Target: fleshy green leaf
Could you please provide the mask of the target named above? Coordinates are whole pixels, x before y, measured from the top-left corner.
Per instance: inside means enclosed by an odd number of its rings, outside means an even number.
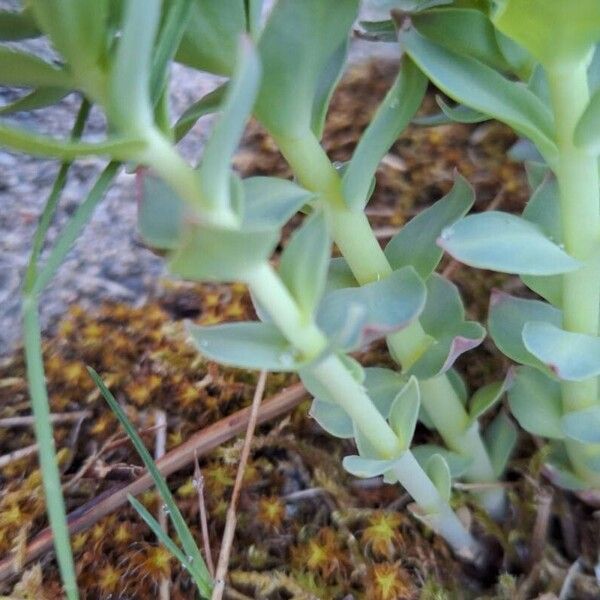
[[[328,267],[332,244],[323,212],[319,211],[310,216],[301,227],[292,236],[281,257],[280,272],[282,279],[301,309],[307,315],[311,315],[320,300],[325,288]]]
[[[563,416],[561,422],[562,430],[567,437],[586,444],[595,444],[600,443],[600,406],[594,406],[587,409],[568,413]]]
[[[550,368],[553,373],[562,380],[579,381],[600,375],[600,337],[565,331],[559,327],[550,323],[542,321],[533,321],[525,323],[522,334],[523,342],[527,350]]]
[[[418,382],[413,375],[398,393],[393,402],[390,410],[389,419],[390,425],[400,441],[403,448],[408,449],[412,440],[418,419],[420,403],[420,396]]]
[[[442,257],[443,251],[436,245],[436,241],[445,227],[454,223],[468,212],[474,201],[474,191],[463,176],[457,175],[453,187],[449,193],[430,207],[421,212],[405,225],[390,241],[385,249],[386,256],[393,268],[397,269],[406,266],[413,266],[417,272],[423,279],[427,279],[435,269]]]
[[[545,321],[553,324],[558,327],[562,322],[562,315],[561,311],[544,302],[535,300],[516,298],[502,292],[494,291],[491,298],[488,325],[488,330],[494,342],[501,352],[516,362],[535,367],[547,373],[551,374],[544,364],[531,354],[524,345],[522,335],[525,324],[530,321]]]
[[[451,475],[449,467],[442,455],[438,454],[433,454],[426,463],[425,469],[427,474],[444,500],[448,502],[451,496]]]
[[[450,122],[467,123],[467,124],[480,123],[489,120],[489,117],[480,112],[463,105],[459,104],[453,107],[447,104],[441,96],[436,96],[436,101],[442,111],[448,118]]]
[[[312,403],[309,415],[314,418],[325,431],[336,437],[348,439],[354,437],[354,428],[352,420],[345,410],[336,404],[315,398]]]
[[[259,51],[264,70],[263,82],[255,110],[257,116],[272,134],[290,138],[306,135],[314,124],[313,112],[316,107],[319,115],[323,110],[323,101],[314,102],[325,73],[348,36],[357,12],[358,0],[279,0],[273,9],[259,40]]]
[[[418,317],[425,305],[425,286],[412,268],[406,267],[394,272],[384,279],[360,287],[335,290],[324,297],[318,310],[317,321],[320,327],[345,350],[353,349],[405,327]]]
[[[465,473],[473,459],[461,455],[455,452],[450,451],[443,447],[432,444],[424,444],[412,447],[412,453],[421,466],[425,469],[429,460],[436,454],[442,456],[448,467],[452,478],[456,478],[461,476]]]
[[[0,13],[0,41],[16,41],[29,38],[38,37],[41,33],[35,21],[27,10],[16,12],[2,10]]]
[[[368,201],[371,188],[371,181],[382,158],[395,141],[400,133],[410,121],[420,106],[426,90],[427,80],[411,60],[405,59],[401,64],[399,74],[363,135],[361,137],[343,177],[343,194],[348,206],[353,209],[362,210]]]
[[[596,153],[600,152],[600,88],[592,96],[584,112],[577,123],[574,136],[574,140],[576,145],[589,151]]]
[[[238,62],[235,73],[227,87],[222,108],[222,114],[205,146],[198,172],[201,187],[205,202],[212,208],[233,211],[230,184],[230,160],[238,144],[257,95],[261,76],[261,69],[258,56],[249,38],[242,38]]]
[[[177,60],[196,69],[222,75],[231,75],[235,67],[240,37],[246,30],[246,15],[244,0],[196,0],[193,4],[188,20],[188,25],[176,56]]]
[[[385,419],[389,417],[392,405],[399,392],[403,389],[406,383],[406,379],[399,373],[390,369],[378,367],[370,367],[365,369],[365,378],[364,385],[370,399]]]
[[[460,55],[424,38],[414,29],[401,32],[400,40],[407,53],[439,89],[458,102],[506,123],[519,133],[533,140],[546,157],[553,158],[556,154],[556,148],[553,138],[553,125],[551,113],[541,100],[520,83],[508,80],[486,65],[470,57]]]
[[[470,266],[502,272],[532,275],[551,275],[569,272],[579,269],[582,265],[544,235],[541,229],[532,223],[511,214],[497,211],[489,211],[468,216],[443,231],[438,241],[439,245],[456,259]]]
[[[546,473],[551,481],[559,487],[572,491],[581,491],[589,489],[589,485],[573,472],[569,458],[562,443],[555,444],[551,445],[551,453],[545,464]]]
[[[359,287],[359,284],[356,280],[346,260],[342,257],[335,257],[330,260],[327,276],[326,289],[326,293],[345,288]]]
[[[203,355],[210,359],[223,364],[241,368],[282,372],[298,370],[302,363],[301,359],[275,326],[271,324],[258,322],[237,322],[211,326],[201,326],[190,324],[188,330],[194,344]]]
[[[507,383],[506,381],[490,383],[477,390],[477,392],[472,397],[469,409],[469,415],[471,422],[475,422],[478,418],[484,414],[494,406],[499,401],[506,390]]]
[[[348,456],[343,459],[343,466],[345,470],[356,477],[365,478],[375,477],[386,473],[397,467],[402,459],[402,457],[392,460],[371,459],[353,455],[354,456]]]
[[[201,117],[217,112],[221,109],[227,87],[227,84],[223,84],[201,98],[187,109],[184,112],[174,125],[174,134],[176,140],[180,140],[185,136]]]
[[[65,88],[42,87],[36,89],[16,100],[0,107],[0,115],[7,115],[19,112],[30,111],[35,110],[56,104],[71,92]]]
[[[425,332],[432,341],[414,363],[406,366],[409,372],[422,379],[435,376],[448,370],[460,355],[469,350],[478,346],[483,340],[485,336],[485,329],[476,322],[465,321],[464,307],[456,286],[441,276],[434,273],[427,281],[427,298],[425,306],[420,318],[420,322]]]
[[[562,0],[501,0],[493,18],[495,24],[498,29],[525,48],[542,64],[549,66],[559,63],[570,63],[574,61],[583,60],[600,37],[600,4],[595,0],[579,0],[573,3]]]
[[[523,429],[535,435],[553,439],[560,439],[564,437],[561,427],[562,408],[560,384],[545,375],[536,369],[525,366],[515,368],[511,375],[513,380],[508,391],[508,401],[512,413]]]
[[[73,84],[72,79],[67,71],[42,60],[36,56],[5,47],[0,45],[0,85],[9,86],[32,87],[57,87],[69,89]]]
[[[499,478],[504,471],[516,444],[518,435],[516,428],[511,420],[504,412],[500,412],[485,432],[485,441],[495,475]]]
[[[368,39],[371,41],[388,42],[397,42],[397,33],[394,21],[390,19],[384,19],[386,20],[372,21],[368,21],[362,20],[358,22],[362,30],[361,37]]]

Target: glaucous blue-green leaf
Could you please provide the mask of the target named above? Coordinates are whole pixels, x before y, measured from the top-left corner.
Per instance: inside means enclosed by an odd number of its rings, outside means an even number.
[[[513,415],[523,429],[535,435],[553,439],[560,439],[564,437],[561,427],[562,408],[560,384],[536,369],[525,366],[520,366],[513,370],[511,374],[512,382],[508,390],[508,399],[510,408]]]
[[[518,162],[530,161],[545,164],[545,159],[532,141],[526,138],[520,138],[507,150],[507,156],[512,160]]]
[[[239,142],[259,89],[261,70],[258,56],[249,38],[245,37],[241,39],[238,62],[234,74],[227,87],[223,103],[221,116],[205,146],[198,172],[204,203],[215,210],[232,211],[230,164],[231,158]]]
[[[296,371],[302,364],[302,360],[275,326],[271,324],[258,322],[237,322],[211,326],[200,326],[193,324],[188,324],[188,331],[195,346],[204,356],[219,363],[240,368],[274,371]]]
[[[584,148],[591,152],[598,153],[600,150],[600,90],[597,90],[592,96],[584,112],[578,122],[575,130],[574,139],[577,146]]]
[[[318,210],[312,214],[292,236],[289,243],[282,254],[279,271],[282,279],[301,309],[306,315],[311,315],[321,298],[325,287],[332,244],[323,212]]]
[[[460,104],[453,106],[448,105],[441,96],[436,95],[436,102],[450,122],[467,123],[467,124],[480,123],[489,120],[490,117],[469,107]]]
[[[488,17],[481,10],[448,7],[436,10],[422,12],[411,17],[411,22],[417,31],[426,38],[456,53],[473,58],[495,69],[502,71],[509,71],[510,67],[498,45],[494,27]]]
[[[365,436],[357,423],[353,423],[354,431],[354,437],[357,449],[361,457],[371,459],[375,459],[379,460],[387,457],[383,457],[373,444],[370,439]]]
[[[562,232],[560,212],[560,206],[558,185],[554,177],[547,173],[537,188],[527,204],[523,214],[525,219],[537,225],[549,239],[560,246],[562,245]],[[526,285],[554,305],[560,307],[562,303],[562,278],[556,275],[546,276],[522,275],[521,278]]]
[[[529,89],[544,102],[549,106],[551,103],[551,97],[547,75],[543,67],[539,64],[537,64],[530,77],[527,84]]]
[[[70,90],[62,88],[46,87],[41,87],[34,90],[12,102],[5,104],[0,107],[0,115],[7,115],[15,113],[35,110],[56,104],[71,92]]]
[[[545,463],[545,473],[552,482],[559,487],[572,491],[581,491],[589,489],[589,485],[577,475],[573,471],[571,463],[566,451],[564,444],[559,442],[550,444],[551,451]]]
[[[588,68],[588,82],[590,93],[595,94],[600,88],[600,43],[596,44],[594,52]]]
[[[508,273],[534,275],[553,275],[574,271],[582,267],[581,263],[569,255],[546,236],[537,225],[511,214],[498,211],[489,211],[470,215],[443,230],[437,243],[454,258],[470,266]]]
[[[390,241],[385,249],[386,256],[393,268],[397,269],[406,266],[413,266],[417,272],[423,279],[427,279],[438,265],[443,253],[441,249],[437,246],[436,241],[445,227],[454,223],[466,214],[474,203],[474,191],[463,176],[457,175],[453,187],[449,193],[430,207],[421,212],[405,225]]]
[[[392,470],[399,465],[402,457],[391,460],[386,460],[367,458],[360,456],[352,455],[344,458],[342,463],[345,470],[356,477],[365,478],[370,478],[385,474]]]
[[[315,398],[312,403],[309,415],[316,420],[323,429],[330,434],[336,437],[348,439],[354,437],[354,428],[352,420],[345,410],[336,404]]]
[[[244,228],[280,228],[309,201],[313,198],[313,193],[288,180],[275,177],[268,177],[258,176],[241,180],[244,192]]]
[[[571,381],[579,381],[600,375],[600,337],[566,331],[551,323],[542,321],[532,321],[525,323],[522,334],[523,342],[527,350],[546,365],[560,379]]]
[[[547,106],[523,84],[509,80],[488,66],[468,56],[463,56],[425,38],[414,29],[401,31],[400,38],[402,46],[419,67],[439,89],[458,102],[506,123],[522,135],[534,140],[545,156],[553,158],[556,154],[556,148],[553,138],[554,130],[552,116]]]
[[[444,500],[448,502],[451,496],[451,475],[449,466],[441,454],[433,454],[426,463],[425,470],[427,474]]]
[[[396,27],[393,20],[389,19],[383,19],[385,20],[371,21],[361,20],[359,23],[361,30],[361,37],[362,37],[371,41],[386,42],[397,42],[397,36]]]
[[[546,164],[538,162],[535,160],[526,160],[524,163],[525,170],[529,187],[532,192],[538,189],[540,185],[544,182],[544,180],[549,174],[549,169]]]
[[[324,108],[322,101],[315,102],[319,88],[331,67],[331,62],[348,36],[357,12],[358,0],[279,0],[272,11],[260,37],[259,51],[264,70],[262,86],[254,113],[274,136],[291,138],[307,135],[318,118],[312,116],[316,108],[320,116]]]
[[[524,48],[498,30],[496,28],[496,36],[499,47],[507,62],[511,67],[511,71],[519,76],[520,80],[527,80],[533,72],[537,63],[533,56]]]
[[[141,192],[141,196],[138,200],[138,228],[141,236],[145,243],[154,248],[172,250],[180,244],[186,220],[186,212],[189,219],[189,213],[184,202],[176,194],[163,180],[148,172],[142,171],[136,175],[138,181],[137,185]]]
[[[508,416],[502,410],[487,428],[484,435],[484,439],[492,465],[496,477],[500,477],[504,471],[517,441],[518,434],[515,426]]]
[[[485,337],[485,329],[476,322],[465,321],[464,307],[456,286],[440,275],[434,274],[426,281],[427,297],[425,307],[420,317],[421,326],[432,341],[422,354],[410,367],[408,371],[421,379],[435,376],[448,370],[461,354],[479,345]]]
[[[399,391],[394,400],[390,409],[389,418],[390,425],[397,436],[403,448],[408,449],[412,440],[418,419],[420,404],[420,393],[417,379],[413,375],[403,388]]]
[[[217,112],[221,109],[227,88],[226,82],[201,98],[186,109],[174,125],[174,136],[177,141],[183,138],[196,123],[203,116]]]
[[[231,75],[236,65],[240,37],[246,30],[246,12],[243,0],[195,0],[190,13],[186,30],[176,56],[177,60],[196,69],[222,75]]]
[[[0,41],[4,42],[9,41],[16,41],[29,38],[37,37],[41,35],[40,30],[32,16],[29,10],[23,10],[19,12],[14,11],[2,10],[0,13]]]
[[[351,160],[343,176],[343,193],[346,202],[351,209],[362,210],[368,201],[372,179],[382,158],[388,151],[400,133],[408,124],[420,106],[427,86],[427,79],[410,59],[404,59],[401,64],[399,74],[360,140],[354,152]]]
[[[469,408],[469,417],[471,422],[475,422],[480,417],[497,404],[506,390],[507,386],[507,380],[499,382],[495,382],[484,386],[478,389],[472,397]]]
[[[108,83],[109,96],[107,110],[111,122],[125,131],[144,132],[153,125],[153,112],[149,88],[155,37],[158,30],[161,14],[161,0],[131,0],[125,7],[120,37],[112,66]]]
[[[402,390],[406,383],[406,379],[399,373],[390,369],[379,367],[369,367],[364,370],[365,374],[364,385],[368,395],[382,416],[387,419],[389,416],[392,405],[399,392]]]
[[[562,418],[561,422],[562,430],[566,436],[574,440],[587,444],[595,444],[600,443],[600,406],[597,405],[583,410],[566,413]]]
[[[80,74],[88,75],[88,70],[96,70],[105,56],[108,37],[107,27],[109,14],[109,0],[28,0],[27,6],[40,28],[50,36],[53,45]],[[147,15],[142,20],[151,26],[157,10],[160,10],[160,2],[153,0],[131,0],[125,9],[134,12],[141,7],[147,10]],[[139,50],[143,51],[142,45]]]
[[[446,372],[446,376],[447,376],[454,390],[462,404],[466,405],[468,398],[468,390],[465,382],[463,378],[456,369],[452,368]]]
[[[56,87],[70,89],[73,85],[73,80],[67,70],[53,65],[33,55],[6,47],[0,45],[0,85],[23,87]]]
[[[525,324],[530,321],[543,321],[551,323],[558,327],[562,322],[562,312],[547,303],[536,300],[518,298],[496,290],[491,295],[488,324],[488,331],[498,349],[511,359],[519,363],[535,367],[549,374],[550,372],[545,365],[528,351],[523,342],[522,334]]]
[[[329,293],[335,290],[346,288],[359,287],[359,284],[356,280],[351,269],[346,261],[343,257],[335,257],[330,259],[325,290],[325,293]]]
[[[367,0],[367,4],[377,8],[388,9],[398,9],[404,12],[411,13],[417,13],[439,6],[447,5],[452,3],[452,0]]]
[[[429,460],[436,454],[442,456],[448,466],[452,478],[456,478],[461,476],[465,473],[472,461],[472,459],[434,444],[425,444],[416,446],[411,449],[414,456],[421,466],[425,469]]]
[[[364,344],[399,330],[408,325],[419,316],[425,304],[425,286],[412,267],[405,267],[394,272],[383,279],[360,287],[335,290],[324,297],[318,309],[317,323],[330,338],[336,339],[340,347],[346,350],[357,348]]]
[[[500,0],[492,19],[499,30],[528,50],[539,62],[548,67],[559,64],[567,64],[585,59],[595,43],[600,39],[600,4],[595,0],[579,0],[573,3],[562,0]]]

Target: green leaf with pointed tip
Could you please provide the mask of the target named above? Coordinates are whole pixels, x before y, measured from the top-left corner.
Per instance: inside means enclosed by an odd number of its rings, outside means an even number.
[[[524,165],[528,184],[531,191],[534,192],[541,186],[545,179],[549,174],[549,169],[547,165],[534,160],[526,160]]]
[[[506,390],[507,382],[503,381],[504,382],[495,382],[482,387],[473,395],[469,409],[469,417],[471,422],[475,422],[480,417],[493,407],[500,399]]]
[[[545,464],[546,473],[549,479],[557,486],[571,491],[581,491],[589,489],[589,485],[573,472],[571,463],[566,451],[564,443],[552,443],[550,446],[551,452]]]
[[[348,36],[357,12],[358,0],[279,0],[271,12],[259,41],[259,51],[264,70],[263,82],[255,110],[256,115],[272,134],[290,138],[306,135],[318,120],[324,109],[322,85],[324,79],[332,80],[325,75]],[[316,100],[318,94],[321,100]]]
[[[410,60],[406,59],[401,64],[399,73],[395,81],[360,140],[354,152],[351,160],[343,176],[343,195],[348,206],[354,210],[362,210],[368,202],[372,179],[382,158],[386,154],[401,132],[408,124],[420,106],[427,87],[427,79]]]
[[[488,330],[494,342],[500,351],[513,360],[519,363],[535,367],[548,374],[550,373],[546,366],[529,352],[523,343],[522,332],[526,323],[530,321],[546,321],[560,326],[562,322],[562,315],[561,311],[544,302],[528,299],[517,298],[496,290],[492,292],[490,303],[488,326]]]
[[[543,153],[550,158],[555,157],[557,150],[553,139],[554,131],[552,116],[548,107],[522,84],[507,79],[486,65],[472,58],[458,54],[424,38],[416,30],[401,31],[400,42],[413,60],[437,87],[456,101],[508,124],[520,134],[533,140]]]
[[[425,444],[416,446],[411,449],[414,456],[421,466],[425,469],[428,462],[435,454],[439,455],[443,458],[449,469],[452,478],[460,477],[465,473],[472,461],[472,458],[466,457],[442,447],[434,444]]]
[[[523,342],[527,350],[550,368],[553,373],[562,380],[573,381],[580,381],[600,375],[600,337],[566,331],[551,323],[540,321],[531,321],[524,325],[522,336]]]
[[[193,4],[188,20],[188,25],[176,56],[177,60],[196,69],[222,75],[231,75],[235,67],[240,37],[246,30],[246,15],[244,0],[196,0]]]
[[[562,405],[560,384],[545,375],[536,369],[524,365],[515,369],[510,376],[513,380],[508,390],[508,401],[512,413],[523,429],[535,435],[553,439],[560,439],[564,437],[560,423],[562,416]]]
[[[425,332],[432,341],[412,365],[407,366],[408,372],[421,379],[430,378],[446,371],[453,365],[459,356],[465,352],[478,346],[483,340],[485,336],[485,329],[476,322],[465,321],[465,312],[459,292],[455,285],[443,277],[435,273],[427,279],[427,298],[425,307],[420,317],[420,322]]]
[[[254,322],[236,322],[212,326],[200,326],[192,324],[188,324],[188,331],[195,346],[206,357],[219,363],[240,368],[281,372],[295,371],[302,365],[302,361],[288,342],[274,325],[266,323]]]
[[[289,243],[282,254],[280,265],[280,274],[283,281],[298,304],[299,308],[307,315],[312,315],[324,292],[332,244],[323,212],[319,211],[312,214],[292,236]]]
[[[61,100],[71,92],[65,88],[42,87],[36,89],[16,100],[0,107],[0,115],[7,115],[19,112],[31,111],[53,105]]]
[[[0,85],[24,87],[57,87],[70,89],[74,84],[71,76],[66,70],[53,65],[33,55],[29,54],[6,47],[0,46]]]
[[[499,30],[525,48],[541,63],[548,67],[557,64],[584,60],[593,46],[600,38],[600,4],[595,0],[579,0],[573,3],[562,0],[500,0],[493,18],[494,23]]]
[[[317,322],[331,339],[336,339],[340,347],[346,350],[357,348],[364,344],[406,327],[420,315],[425,303],[425,285],[410,266],[392,273],[384,279],[360,287],[335,290],[324,297],[318,309]]]
[[[368,458],[352,455],[354,456],[346,456],[343,460],[343,466],[345,470],[356,477],[365,478],[377,477],[383,475],[397,467],[403,457],[391,460],[385,460]]]
[[[365,374],[364,386],[373,403],[385,419],[389,417],[392,405],[398,394],[402,390],[406,383],[406,378],[399,373],[390,369],[379,367],[369,367],[364,370]]]
[[[24,39],[37,37],[41,35],[40,30],[35,21],[28,10],[17,12],[2,10],[0,13],[0,41],[16,41]]]
[[[562,242],[562,233],[558,184],[555,178],[549,175],[544,166],[544,177],[527,204],[522,217],[537,225],[548,238],[560,246]],[[528,287],[557,307],[562,306],[562,277],[558,275],[542,276],[522,275],[521,279]]]
[[[473,58],[488,66],[501,71],[509,71],[510,67],[505,58],[498,44],[494,27],[486,15],[479,10],[460,8],[443,8],[438,10],[422,12],[411,17],[412,24],[419,33],[428,39],[450,50],[462,55]]]
[[[225,83],[215,89],[204,96],[188,108],[184,112],[174,125],[174,136],[177,141],[181,140],[197,122],[203,116],[217,112],[220,110],[225,97],[225,93],[227,89],[227,83]]]
[[[418,419],[420,403],[420,394],[417,380],[413,375],[396,396],[393,402],[390,410],[389,419],[390,425],[400,441],[403,448],[408,449],[412,440]]]
[[[380,460],[384,458],[375,447],[372,443],[370,439],[366,437],[356,423],[353,422],[355,443],[358,450],[359,455],[363,458]]]
[[[453,187],[449,193],[430,207],[421,212],[405,225],[390,241],[385,249],[386,256],[393,268],[397,269],[406,266],[413,266],[417,272],[423,279],[427,279],[434,271],[442,257],[443,251],[436,245],[436,241],[445,227],[454,223],[468,212],[474,201],[474,192],[467,180],[457,174]]]
[[[595,444],[600,443],[600,406],[594,406],[584,410],[571,412],[564,415],[561,420],[561,424],[562,430],[566,436],[574,440],[587,444]]]
[[[356,280],[346,260],[342,257],[335,257],[330,260],[329,265],[325,290],[326,294],[336,290],[346,288],[359,287],[359,284]]]
[[[586,107],[576,126],[574,137],[575,144],[579,147],[595,153],[600,152],[600,89],[593,94]]]
[[[145,243],[154,248],[174,250],[179,245],[185,225],[187,210],[185,204],[164,181],[148,172],[141,172],[136,175],[141,188],[142,195],[138,202],[138,228],[141,236]]]
[[[153,109],[150,97],[150,79],[155,38],[159,25],[161,13],[161,0],[131,0],[126,4],[123,16],[121,34],[112,66],[108,83],[109,103],[107,109],[109,119],[124,131],[142,132],[153,126]]]
[[[438,454],[433,454],[426,463],[425,470],[427,474],[444,500],[448,502],[451,496],[451,475],[449,467],[442,455]]]
[[[518,435],[515,425],[504,412],[500,412],[493,422],[488,427],[484,434],[485,442],[496,477],[500,477],[504,471],[516,444]]]
[[[436,102],[443,112],[448,118],[450,122],[467,123],[467,124],[480,123],[490,119],[487,115],[463,105],[459,104],[453,107],[447,104],[441,96],[436,95]]]
[[[438,241],[439,245],[454,258],[470,266],[508,273],[534,275],[552,275],[575,271],[581,267],[581,263],[569,255],[545,235],[539,227],[530,222],[511,214],[497,211],[488,211],[481,213],[469,215],[443,231]]]
[[[258,92],[261,75],[261,68],[258,56],[249,38],[242,38],[239,51],[238,63],[234,74],[227,87],[222,108],[222,113],[205,147],[198,170],[201,189],[208,207],[223,210],[233,210],[231,193],[230,161],[237,147]]]
[[[316,420],[323,429],[330,434],[339,438],[348,439],[354,437],[354,428],[352,420],[345,410],[336,404],[315,398],[312,403],[309,415]]]

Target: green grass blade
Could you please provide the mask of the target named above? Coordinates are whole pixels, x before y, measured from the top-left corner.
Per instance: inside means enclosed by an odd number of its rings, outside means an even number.
[[[38,453],[48,517],[53,534],[53,541],[61,577],[68,600],[75,600],[79,598],[77,587],[74,562],[69,537],[69,533],[59,471],[57,463],[45,378],[41,341],[41,334],[37,303],[32,297],[25,297],[23,305],[24,342],[28,384],[34,418],[34,430],[39,449]]]
[[[193,104],[183,113],[174,126],[174,133],[176,141],[181,140],[190,130],[201,117],[219,111],[223,102],[227,88],[227,82],[205,95]]]
[[[88,372],[98,387],[103,396],[127,433],[144,464],[148,470],[168,510],[168,514],[179,537],[184,550],[194,568],[198,568],[206,581],[210,582],[210,575],[194,539],[173,498],[166,482],[157,467],[154,461],[134,427],[127,417],[124,411],[95,370],[88,366]]]

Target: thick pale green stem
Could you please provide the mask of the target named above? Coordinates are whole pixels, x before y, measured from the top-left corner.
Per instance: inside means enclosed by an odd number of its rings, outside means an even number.
[[[379,412],[363,388],[354,378],[342,361],[334,354],[315,362],[312,374],[344,410],[348,413],[364,435],[383,458],[395,458],[403,452],[400,442],[387,422]],[[325,349],[327,342],[325,337],[313,322],[307,322],[290,293],[270,265],[265,264],[248,275],[247,282],[254,296],[289,341],[305,356],[315,356]],[[458,553],[473,558],[477,552],[478,545],[459,520],[415,459],[410,451],[405,451],[400,465],[394,470],[400,482],[420,506],[430,526],[447,540]]]
[[[556,171],[559,186],[563,240],[566,251],[586,264],[581,270],[563,275],[563,326],[566,330],[595,336],[599,334],[600,300],[600,275],[596,261],[590,259],[597,250],[600,239],[600,190],[597,157],[576,148],[573,141],[575,127],[589,100],[587,65],[582,63],[561,65],[547,71],[555,117],[557,144],[559,152]],[[566,412],[581,410],[598,404],[598,378],[591,378],[582,382],[563,382],[563,405]],[[586,456],[599,456],[600,445],[586,446],[576,443],[568,443],[569,454],[576,470],[595,486],[600,486],[600,473],[593,472],[582,463]]]
[[[303,186],[320,194],[323,198],[335,242],[361,285],[383,278],[391,273],[392,269],[376,238],[363,212],[351,211],[344,202],[340,178],[315,136],[293,139],[277,138],[278,145]],[[486,483],[497,481],[485,447],[477,429],[472,427],[467,433],[468,415],[446,375],[420,382],[423,405],[432,418],[437,429],[450,449],[472,458],[472,462],[465,476],[468,481]],[[418,321],[407,328],[388,337],[388,344],[393,355],[405,368],[409,367],[431,341]],[[480,498],[490,513],[497,516],[502,513],[504,505],[504,493],[494,489]]]

